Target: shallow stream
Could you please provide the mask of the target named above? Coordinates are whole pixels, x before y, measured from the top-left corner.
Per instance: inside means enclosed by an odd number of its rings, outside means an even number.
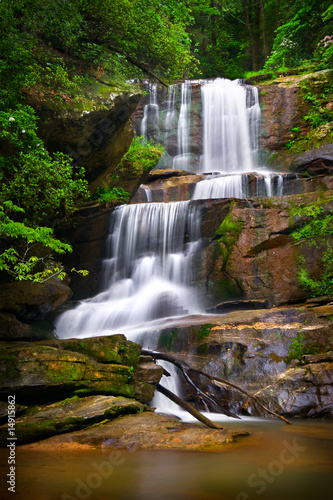
[[[102,450],[83,451],[58,450],[53,453],[42,451],[33,451],[17,448],[17,491],[15,495],[7,491],[2,480],[1,485],[1,498],[25,500],[71,500],[75,499],[110,500],[308,500],[330,499],[333,488],[333,422],[294,420],[292,427],[278,421],[248,418],[236,421],[223,416],[223,424],[226,428],[245,429],[251,434],[219,452],[195,452],[164,450],[135,451],[119,450],[115,452],[106,447]],[[3,479],[8,468],[6,450],[1,450],[1,475]]]

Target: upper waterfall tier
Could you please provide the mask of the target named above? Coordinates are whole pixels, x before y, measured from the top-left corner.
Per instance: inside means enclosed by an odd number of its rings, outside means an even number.
[[[146,137],[162,143],[166,147],[166,152],[159,164],[158,168],[168,167],[193,172],[220,172],[227,173],[255,171],[259,167],[258,162],[260,124],[261,115],[257,87],[245,85],[239,80],[232,81],[219,78],[215,80],[189,81],[169,86],[166,96],[153,85],[149,84],[147,88],[149,92],[148,101],[143,109],[140,126],[136,125],[136,130]]]
[[[232,81],[224,79],[217,79],[212,82],[207,83],[201,87],[203,112],[203,171],[208,172],[215,171],[232,172],[247,172],[252,171],[257,167],[258,133],[257,123],[260,119],[260,111],[257,88],[248,86],[249,97],[247,99],[247,89],[236,81]]]

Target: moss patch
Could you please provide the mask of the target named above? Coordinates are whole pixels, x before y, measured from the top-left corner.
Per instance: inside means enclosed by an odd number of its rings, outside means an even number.
[[[8,353],[5,351],[1,352],[0,353],[0,380],[11,379],[18,378],[20,374],[19,375],[18,366],[17,368],[18,361],[17,357],[15,353]]]
[[[107,337],[102,337],[77,341],[77,340],[70,341],[63,344],[64,349],[75,352],[79,352],[94,359],[99,362],[104,363],[112,363],[132,366],[136,366],[138,364],[141,351],[141,347],[139,344],[129,341],[127,341],[124,335],[115,335]]]
[[[233,203],[227,215],[215,233],[214,238],[216,240],[220,243],[219,250],[220,254],[223,258],[223,262],[221,272],[226,270],[229,257],[233,249],[233,247],[238,240],[240,234],[243,228],[244,223],[236,218],[232,212]]]

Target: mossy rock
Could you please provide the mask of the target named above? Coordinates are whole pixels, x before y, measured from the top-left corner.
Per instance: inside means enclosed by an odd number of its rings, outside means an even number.
[[[140,356],[141,350],[141,346],[136,343],[128,341],[124,335],[119,334],[110,336],[96,337],[92,339],[72,339],[69,341],[62,341],[61,345],[64,349],[84,354],[91,357],[97,361],[103,363],[115,363],[124,364],[130,366],[137,366]]]
[[[23,444],[36,441],[47,438],[54,435],[61,434],[81,429],[107,421],[111,420],[121,415],[132,414],[148,410],[148,407],[135,400],[122,397],[106,396],[99,395],[80,398],[76,396],[53,404],[30,408],[24,415],[16,420],[15,433],[19,443]],[[5,447],[7,443],[8,431],[7,424],[0,426],[0,445]]]
[[[22,403],[38,402],[46,399],[49,401],[56,400],[60,393],[63,397],[76,394],[84,395],[97,394],[120,395],[127,397],[134,397],[137,391],[134,387],[134,365],[138,363],[140,351],[141,351],[139,344],[129,343],[120,335],[114,345],[130,347],[127,357],[134,363],[130,365],[110,363],[100,363],[91,357],[79,352],[62,349],[41,343],[16,342],[12,344],[4,342],[0,343],[1,354],[0,359],[0,399],[6,400],[7,396],[15,392]],[[139,400],[148,401],[142,393]],[[111,355],[109,359],[115,359]]]

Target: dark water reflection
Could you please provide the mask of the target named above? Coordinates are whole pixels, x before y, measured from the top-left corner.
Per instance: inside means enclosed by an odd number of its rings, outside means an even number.
[[[17,448],[17,490],[16,494],[7,492],[5,475],[8,471],[7,450],[1,450],[1,499],[39,500],[206,500],[306,500],[331,498],[333,486],[333,422],[321,421],[295,421],[293,427],[274,421],[247,420],[230,424],[228,419],[226,426],[239,427],[250,431],[252,435],[220,452],[208,453],[177,451],[119,451],[115,453],[110,449],[74,452],[34,452]]]

